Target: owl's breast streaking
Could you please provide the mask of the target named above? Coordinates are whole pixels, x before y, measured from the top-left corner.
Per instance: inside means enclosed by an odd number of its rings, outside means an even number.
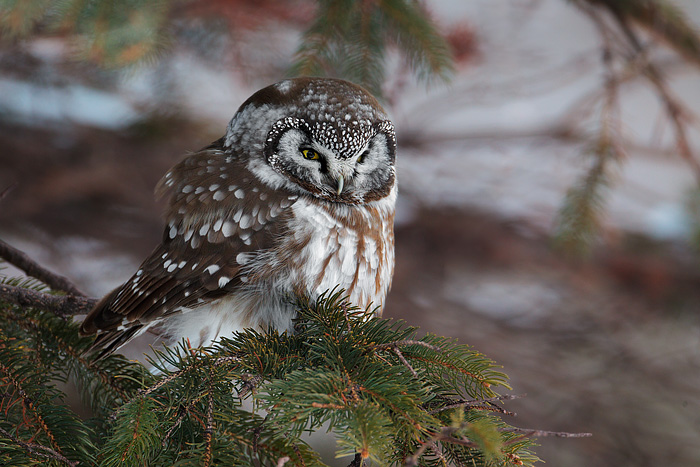
[[[395,187],[391,195],[379,201],[360,206],[352,206],[322,202],[310,197],[302,197],[290,207],[292,215],[288,220],[287,233],[275,251],[276,263],[285,267],[279,269],[262,264],[258,267],[262,275],[270,274],[271,284],[276,288],[314,299],[324,292],[337,287],[344,288],[352,303],[364,308],[370,306],[382,308],[391,283],[394,265],[394,243],[393,222],[396,193]]]

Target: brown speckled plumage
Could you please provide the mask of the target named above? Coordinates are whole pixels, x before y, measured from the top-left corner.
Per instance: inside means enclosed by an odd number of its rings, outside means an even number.
[[[216,337],[245,327],[291,329],[295,297],[306,296],[312,300],[325,291],[339,286],[347,290],[352,302],[363,307],[373,304],[381,309],[391,284],[394,258],[393,216],[396,196],[395,155],[396,145],[392,124],[375,99],[359,87],[340,80],[302,78],[280,82],[256,93],[241,106],[229,125],[226,135],[210,146],[184,159],[167,173],[156,188],[159,196],[170,195],[163,241],[126,283],[105,297],[86,318],[80,330],[85,334],[97,333],[96,345],[107,354],[156,323],[175,340],[186,336],[195,344],[207,344]],[[302,149],[309,149],[319,156],[311,161],[303,156]]]

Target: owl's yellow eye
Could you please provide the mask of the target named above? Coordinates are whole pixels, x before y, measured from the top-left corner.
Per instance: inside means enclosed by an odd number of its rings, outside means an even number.
[[[304,158],[308,160],[317,160],[321,157],[320,156],[317,152],[312,149],[305,148],[300,150]]]
[[[358,157],[357,162],[357,163],[361,164],[364,163],[369,152],[369,150],[366,150]]]

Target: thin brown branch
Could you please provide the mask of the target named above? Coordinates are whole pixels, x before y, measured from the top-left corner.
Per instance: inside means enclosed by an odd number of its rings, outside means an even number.
[[[210,374],[209,385],[207,396],[207,401],[206,426],[204,432],[204,440],[206,448],[203,459],[203,463],[205,467],[210,466],[213,458],[213,444],[214,422],[213,412],[214,410],[214,401],[212,392],[213,390],[213,380],[212,382],[213,375]]]
[[[166,377],[161,379],[153,385],[148,388],[139,390],[138,395],[142,397],[148,396],[148,395],[157,390],[163,386],[176,379],[180,376],[186,372],[191,370],[191,368],[186,368],[172,373]]]
[[[45,458],[56,460],[69,466],[74,467],[78,465],[79,461],[71,461],[61,454],[52,449],[45,446],[34,443],[27,443],[17,438],[2,428],[0,428],[0,435],[10,440],[29,453],[30,455]]]
[[[558,432],[530,429],[526,429],[514,427],[510,427],[498,431],[517,433],[522,433],[522,435],[514,438],[503,444],[506,446],[514,444],[524,439],[534,437],[548,437],[571,438],[578,438],[591,437],[592,433],[583,432],[583,433]]]
[[[630,66],[631,76],[640,75],[645,77],[651,83],[663,105],[673,128],[678,152],[691,168],[698,183],[700,183],[700,162],[695,156],[688,140],[685,122],[692,119],[692,114],[671,92],[666,83],[663,73],[649,58],[645,47],[630,24],[628,18],[616,9],[608,8],[613,18],[632,50],[631,54],[626,59]],[[612,51],[610,43],[609,31],[603,19],[594,8],[577,5],[590,17],[598,28],[605,43],[604,49],[608,55],[607,59],[609,63]],[[615,87],[625,79],[620,77],[608,78],[608,89],[613,81]],[[606,67],[611,68],[607,62]]]
[[[663,74],[659,68],[652,62],[647,57],[646,51],[635,32],[630,26],[626,18],[620,14],[616,14],[615,16],[621,28],[634,48],[638,55],[645,59],[643,68],[644,74],[657,91],[666,109],[666,112],[674,128],[679,153],[686,160],[693,170],[698,183],[700,183],[700,162],[695,157],[688,141],[686,130],[683,120],[687,115],[683,105],[673,96],[667,85]]]
[[[63,276],[56,274],[41,266],[23,252],[0,240],[0,257],[9,263],[24,271],[27,275],[35,278],[43,282],[55,291],[63,291],[70,295],[81,297],[87,296],[75,286],[70,280]]]
[[[243,384],[241,388],[238,392],[238,396],[242,399],[246,397],[249,393],[254,392],[257,386],[264,378],[259,375],[255,375],[251,377],[243,379]]]
[[[269,411],[265,417],[260,424],[256,427],[249,431],[253,433],[252,442],[252,450],[254,454],[258,454],[259,443],[260,437],[267,421],[271,413]]]
[[[167,431],[161,444],[162,447],[165,448],[168,441],[174,432],[184,419],[190,412],[190,411],[194,406],[197,403],[201,400],[202,396],[195,398],[188,403],[187,406],[180,406],[179,411],[178,409],[179,414],[173,425]]]
[[[471,448],[478,448],[477,444],[465,438],[456,438],[451,435],[465,427],[461,426],[458,427],[443,427],[440,431],[436,433],[429,439],[421,444],[418,450],[411,456],[405,459],[404,464],[407,467],[416,467],[420,458],[427,449],[436,445],[435,443],[439,441],[448,442]]]
[[[478,400],[463,401],[442,407],[429,411],[431,415],[455,408],[464,407],[470,408],[488,405],[494,408],[498,411],[505,414],[514,416],[514,413],[506,411],[498,406],[492,405],[495,402],[518,399],[526,396],[524,395],[508,395],[496,396],[496,397]]]
[[[415,378],[419,377],[417,373],[414,369],[406,359],[401,352],[398,347],[395,347],[392,349],[401,361],[410,371]]]
[[[422,341],[414,340],[400,340],[398,341],[390,342],[388,343],[375,345],[371,347],[371,350],[382,350],[393,349],[402,346],[414,345],[418,345],[429,348],[436,351],[441,351],[440,347]]]
[[[98,300],[84,296],[68,295],[61,296],[48,294],[20,287],[4,284],[0,284],[0,299],[23,307],[31,307],[49,311],[64,319],[70,316],[88,313],[94,306]]]

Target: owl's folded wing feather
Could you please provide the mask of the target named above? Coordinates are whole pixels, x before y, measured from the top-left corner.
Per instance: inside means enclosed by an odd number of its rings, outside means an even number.
[[[246,265],[252,257],[273,247],[281,219],[294,201],[296,196],[272,190],[259,182],[235,156],[225,153],[220,146],[220,141],[207,148],[188,157],[166,174],[157,187],[158,194],[171,193],[170,202],[166,217],[167,222],[162,242],[127,282],[103,298],[87,316],[80,329],[83,335],[99,333],[93,347],[103,349],[102,354],[110,353],[165,316],[186,309],[191,309],[216,299],[239,288],[247,279],[244,274]]]

